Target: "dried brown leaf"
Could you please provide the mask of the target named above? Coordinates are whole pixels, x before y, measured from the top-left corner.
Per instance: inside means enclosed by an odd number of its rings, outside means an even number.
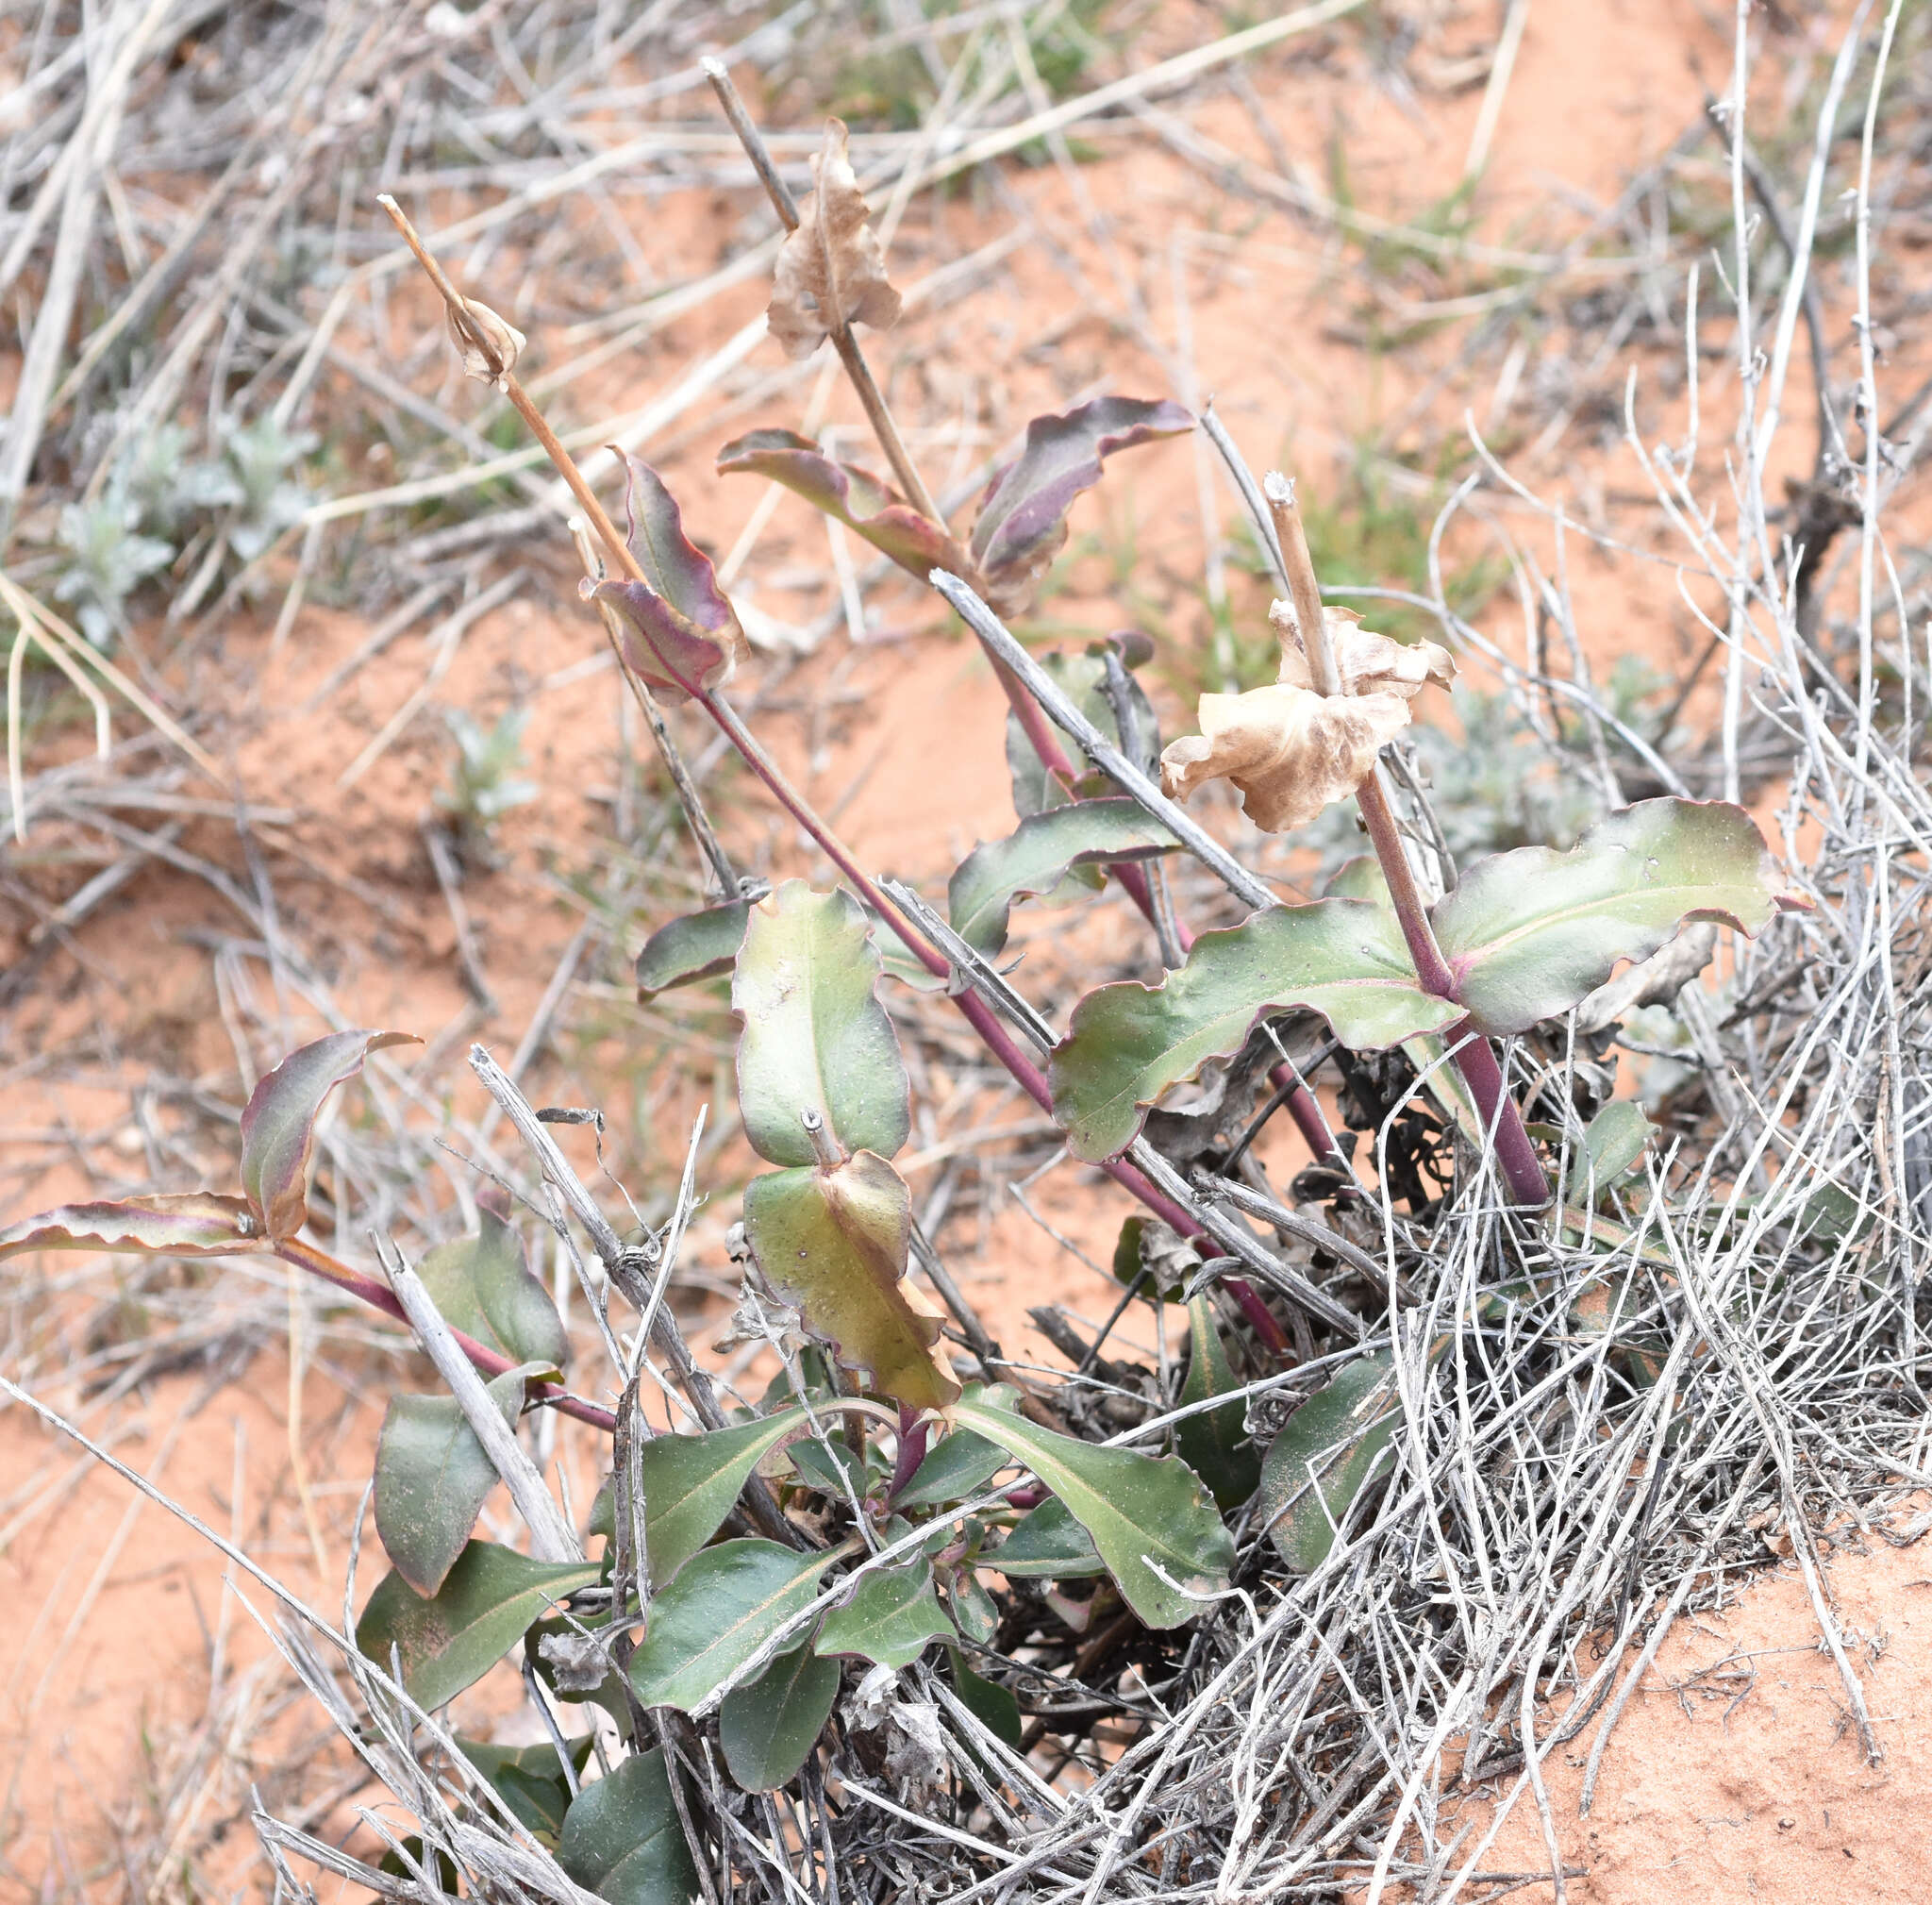
[[[888,278],[882,248],[869,223],[870,211],[848,157],[846,125],[835,117],[826,122],[824,147],[813,162],[816,188],[802,209],[800,226],[786,238],[776,259],[768,320],[770,330],[794,360],[807,358],[833,329],[857,321],[882,328],[897,322],[902,299]]]
[[[1346,609],[1324,608],[1324,622],[1341,680],[1341,694],[1352,697],[1386,693],[1410,699],[1430,682],[1446,687],[1454,677],[1457,666],[1447,648],[1427,640],[1407,644],[1359,627],[1360,617]],[[1292,604],[1278,599],[1271,606],[1270,618],[1280,639],[1282,660],[1278,680],[1289,685],[1311,689],[1315,684],[1300,642]]]
[[[507,390],[508,377],[526,344],[525,335],[478,300],[465,298],[463,313],[450,307],[446,313],[451,339],[461,358],[465,376]]]
[[[1309,824],[1329,804],[1351,794],[1372,769],[1378,749],[1409,723],[1408,702],[1394,693],[1324,698],[1306,687],[1278,683],[1238,694],[1204,694],[1198,708],[1203,733],[1171,743],[1161,756],[1162,785],[1171,797],[1185,798],[1208,778],[1226,777],[1241,791],[1248,816],[1265,830],[1282,832]]]

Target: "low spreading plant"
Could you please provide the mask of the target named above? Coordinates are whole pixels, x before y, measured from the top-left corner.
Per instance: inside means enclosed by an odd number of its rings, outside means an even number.
[[[520,776],[525,764],[523,744],[529,710],[514,708],[507,710],[487,729],[467,710],[452,707],[443,716],[457,750],[447,785],[437,793],[437,804],[449,817],[459,845],[473,853],[487,856],[497,822],[508,812],[538,798],[535,784]]]
[[[1377,761],[1456,670],[1446,647],[1396,642],[1324,605],[1292,488],[1274,475],[1258,490],[1218,431],[1283,594],[1271,614],[1278,678],[1242,693],[1200,697],[1197,732],[1162,745],[1135,674],[1145,645],[1117,638],[1042,661],[1010,634],[1066,540],[1069,511],[1113,455],[1197,426],[1176,404],[1108,395],[1034,422],[959,532],[936,510],[860,356],[853,323],[890,324],[899,307],[835,120],[803,209],[761,162],[788,234],[776,264],[771,329],[797,355],[832,341],[869,410],[895,483],[780,429],[727,443],[719,467],[779,481],[938,592],[979,640],[1008,700],[1017,827],[958,866],[941,912],[910,889],[874,879],[773,761],[724,693],[746,651],[738,614],[658,473],[631,458],[622,533],[516,380],[517,333],[452,287],[391,202],[389,209],[441,292],[468,368],[504,392],[558,462],[610,564],[583,583],[640,694],[689,702],[714,723],[838,871],[829,886],[793,877],[662,926],[638,959],[641,994],[729,973],[741,1128],[765,1169],[742,1200],[748,1304],[796,1326],[783,1373],[756,1410],[723,1412],[662,1307],[690,1192],[667,1232],[626,1249],[578,1188],[577,1213],[640,1318],[609,1408],[565,1387],[570,1343],[502,1205],[484,1208],[479,1231],[375,1279],[304,1238],[314,1123],[328,1095],[400,1033],[340,1031],[291,1054],[257,1086],[241,1121],[240,1191],[72,1206],[0,1232],[0,1253],[55,1247],[281,1257],[416,1328],[451,1393],[392,1398],[375,1461],[375,1524],[392,1568],[362,1607],[357,1642],[429,1714],[521,1647],[537,1698],[598,1704],[630,1753],[589,1784],[564,1748],[456,1747],[575,1879],[614,1899],[696,1897],[698,1846],[670,1747],[703,1722],[740,1788],[764,1793],[802,1776],[833,1713],[846,1660],[890,1678],[939,1646],[954,1696],[991,1743],[1021,1746],[1020,1705],[984,1662],[1033,1579],[1061,1619],[1165,1632],[1228,1590],[1237,1549],[1225,1516],[1243,1512],[1292,1572],[1316,1567],[1378,1480],[1401,1415],[1371,1314],[1271,1252],[1227,1207],[1234,1178],[1189,1178],[1199,1153],[1145,1128],[1175,1089],[1219,1067],[1226,1119],[1243,1119],[1264,1071],[1343,1204],[1363,1191],[1281,1035],[1319,1017],[1352,1090],[1393,1078],[1376,1164],[1386,1185],[1394,1119],[1425,1078],[1455,1135],[1454,1167],[1488,1176],[1520,1226],[1589,1220],[1641,1155],[1649,1129],[1632,1108],[1612,1106],[1578,1136],[1561,1105],[1537,1121],[1565,1171],[1559,1208],[1496,1046],[1555,1027],[1624,962],[1648,961],[1695,920],[1756,933],[1790,899],[1755,823],[1737,806],[1661,797],[1604,814],[1567,851],[1533,844],[1465,864],[1447,892],[1424,890]],[[886,979],[942,991],[992,1057],[1136,1205],[1117,1267],[1130,1288],[1188,1302],[1186,1374],[1157,1426],[1172,1452],[1089,1439],[988,1340],[928,1253],[921,1256],[977,1367],[958,1366],[940,1310],[910,1278],[918,1234],[898,1158],[910,1132],[908,1078]],[[1165,971],[1088,991],[1057,1032],[999,970],[1015,903],[1114,883],[1146,917]],[[1294,833],[1352,800],[1372,846],[1311,902],[1286,905],[1180,804],[1209,780],[1230,782],[1258,827]],[[560,1408],[613,1435],[610,1477],[590,1518],[591,1560],[514,1433],[536,1408]],[[1249,1435],[1238,1368],[1287,1374],[1320,1331],[1325,1374],[1263,1451]],[[1241,924],[1195,935],[1175,911],[1161,863],[1190,852],[1252,911]],[[703,1430],[650,1435],[638,1404],[647,1342],[662,1350]],[[485,1495],[501,1477],[532,1533],[528,1555],[474,1533]],[[1387,1305],[1402,1300],[1374,1258],[1314,1224],[1327,1252]],[[1248,1205],[1290,1235],[1312,1221],[1250,1194]],[[524,1118],[555,1185],[571,1182],[538,1124]],[[764,154],[721,73],[720,94],[758,159]],[[691,793],[692,829],[722,869],[722,850]]]

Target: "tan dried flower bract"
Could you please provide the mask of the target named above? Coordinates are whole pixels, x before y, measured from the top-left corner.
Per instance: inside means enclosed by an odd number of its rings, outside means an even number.
[[[465,297],[461,315],[453,306],[445,311],[451,339],[459,354],[466,376],[505,391],[508,387],[508,376],[526,345],[526,336],[485,304]]]
[[[869,224],[870,212],[849,159],[846,125],[835,118],[827,120],[823,149],[813,161],[816,188],[801,209],[801,225],[786,238],[777,257],[768,317],[769,329],[794,360],[806,358],[838,326],[859,321],[882,329],[895,323],[901,311],[901,296],[889,280],[880,242]]]
[[[1264,830],[1283,832],[1309,824],[1330,804],[1352,794],[1371,772],[1378,750],[1409,724],[1409,702],[1430,681],[1445,686],[1454,674],[1454,660],[1441,645],[1424,641],[1408,646],[1359,627],[1359,618],[1346,610],[1324,609],[1324,627],[1341,680],[1341,693],[1327,698],[1314,690],[1310,666],[1298,642],[1292,606],[1276,601],[1270,613],[1281,640],[1281,675],[1277,683],[1240,694],[1205,694],[1198,705],[1202,733],[1172,742],[1161,757],[1163,787],[1172,797],[1184,798],[1208,778],[1225,777],[1241,793],[1246,812]]]
[[[1454,659],[1445,647],[1426,640],[1406,644],[1360,627],[1360,617],[1350,610],[1324,608],[1324,623],[1341,678],[1341,693],[1347,697],[1388,693],[1410,699],[1425,685],[1448,686],[1456,672]],[[1299,643],[1292,604],[1278,599],[1271,605],[1270,619],[1279,637],[1282,657],[1278,681],[1310,689],[1315,686],[1309,665]]]
[[[1308,824],[1330,803],[1352,793],[1369,772],[1379,747],[1408,725],[1407,702],[1393,694],[1325,698],[1306,688],[1278,683],[1239,694],[1204,694],[1198,709],[1203,733],[1172,742],[1161,757],[1163,789],[1173,797],[1184,798],[1208,778],[1227,777],[1242,794],[1247,813],[1264,830],[1282,832]]]

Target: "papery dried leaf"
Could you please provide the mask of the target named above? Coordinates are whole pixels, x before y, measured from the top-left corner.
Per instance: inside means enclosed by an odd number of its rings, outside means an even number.
[[[1410,700],[1428,683],[1447,687],[1454,678],[1457,664],[1447,648],[1426,640],[1406,644],[1360,627],[1360,617],[1349,610],[1324,608],[1324,622],[1341,677],[1341,693],[1352,697],[1389,693]],[[1309,665],[1302,649],[1292,604],[1278,599],[1271,605],[1270,619],[1281,638],[1282,663],[1277,679],[1284,684],[1309,689],[1315,686]]]
[[[802,208],[800,226],[787,237],[776,259],[768,321],[771,331],[793,359],[805,359],[837,327],[858,321],[884,329],[898,320],[902,299],[888,278],[881,244],[869,224],[870,212],[848,157],[846,125],[833,117],[827,120],[822,152],[813,159],[815,189]]]
[[[645,577],[644,584],[626,579],[579,583],[580,594],[622,619],[618,628],[627,660],[649,686],[673,701],[723,685],[749,650],[731,603],[717,586],[712,562],[684,535],[679,508],[657,472],[639,459],[626,455],[626,543]]]
[[[465,376],[491,385],[501,391],[508,389],[508,378],[526,344],[526,336],[487,306],[475,299],[464,298],[464,316],[452,308],[445,310],[450,336],[461,359]]]
[[[1184,799],[1208,779],[1225,777],[1241,792],[1248,816],[1262,829],[1281,833],[1310,823],[1331,803],[1351,794],[1372,770],[1378,749],[1409,724],[1408,702],[1393,693],[1326,698],[1304,687],[1279,683],[1237,694],[1203,694],[1198,708],[1203,733],[1172,742],[1161,755],[1162,785],[1171,797]]]

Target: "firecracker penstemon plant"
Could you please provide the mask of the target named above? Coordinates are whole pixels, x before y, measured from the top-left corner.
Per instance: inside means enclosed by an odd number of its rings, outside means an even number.
[[[587,518],[585,589],[651,722],[721,893],[716,905],[659,927],[638,958],[640,996],[727,972],[741,1024],[736,1079],[745,1139],[768,1166],[743,1196],[751,1294],[794,1316],[804,1344],[756,1412],[721,1412],[660,1304],[605,1227],[611,1278],[647,1312],[609,1408],[564,1386],[569,1342],[503,1205],[484,1200],[479,1232],[408,1264],[385,1245],[383,1280],[341,1263],[303,1236],[314,1126],[326,1095],[401,1033],[341,1031],[291,1053],[256,1087],[241,1121],[240,1191],[70,1206],[0,1232],[0,1252],[75,1247],[194,1257],[272,1252],[416,1328],[452,1393],[392,1398],[376,1455],[374,1515],[392,1569],[364,1604],[357,1640],[429,1713],[522,1647],[533,1698],[598,1703],[632,1750],[605,1779],[580,1784],[575,1749],[463,1747],[475,1769],[581,1883],[622,1899],[685,1900],[699,1890],[689,1815],[665,1753],[667,1711],[714,1722],[724,1765],[744,1790],[772,1791],[801,1774],[833,1712],[846,1658],[890,1675],[941,1646],[957,1697],[994,1740],[1023,1740],[1013,1691],[968,1663],[994,1643],[1014,1581],[1099,1579],[1091,1599],[1058,1601],[1068,1621],[1174,1629],[1228,1587],[1236,1545],[1223,1516],[1249,1505],[1291,1571],[1317,1566],[1375,1477],[1400,1414],[1361,1314],[1268,1250],[1141,1134],[1150,1111],[1217,1060],[1248,1083],[1264,1072],[1340,1196],[1359,1196],[1349,1161],[1272,1029],[1289,1013],[1324,1019],[1342,1059],[1400,1049],[1449,1109],[1469,1168],[1490,1171],[1519,1223],[1540,1222],[1552,1190],[1491,1042],[1529,1033],[1698,920],[1754,933],[1789,899],[1755,823],[1738,807],[1654,798],[1610,814],[1567,853],[1532,846],[1469,865],[1442,897],[1427,899],[1406,851],[1376,760],[1455,663],[1435,643],[1399,643],[1323,605],[1291,487],[1274,476],[1258,490],[1213,426],[1281,583],[1278,680],[1243,693],[1202,695],[1197,733],[1160,748],[1152,708],[1133,676],[1146,646],[1117,637],[1042,662],[1009,634],[1066,539],[1068,510],[1115,453],[1196,426],[1176,404],[1109,396],[1033,422],[959,540],[932,503],[859,352],[852,324],[890,325],[899,307],[836,120],[797,208],[721,72],[712,78],[789,230],[775,266],[771,331],[796,356],[832,341],[873,422],[898,488],[786,430],[760,430],[724,446],[718,467],[778,481],[941,593],[980,641],[1008,696],[1017,829],[972,852],[952,876],[945,911],[868,875],[749,732],[723,693],[746,651],[737,613],[656,471],[628,458],[623,533],[517,382],[518,332],[451,285],[392,201],[385,205],[441,292],[468,371],[504,391],[557,462]],[[1168,1455],[1086,1440],[1007,1366],[941,1274],[935,1279],[979,1366],[965,1381],[942,1341],[945,1317],[909,1279],[915,1226],[897,1156],[909,1136],[908,1078],[880,985],[886,978],[944,993],[1080,1157],[1139,1201],[1115,1266],[1131,1290],[1188,1302],[1190,1349]],[[1145,916],[1168,969],[1158,982],[1098,986],[1057,1035],[998,972],[1014,902],[1067,887],[1117,882]],[[839,870],[839,884],[742,888],[671,745],[656,700],[695,703]],[[1208,779],[1231,781],[1259,827],[1291,832],[1353,797],[1373,849],[1308,904],[1284,905],[1178,804]],[[514,1433],[535,1407],[557,1407],[613,1433],[612,1473],[589,1520],[606,1552],[591,1561]],[[1261,1453],[1249,1438],[1237,1369],[1285,1371],[1313,1325],[1341,1345],[1334,1369]],[[1193,936],[1173,909],[1160,861],[1192,852],[1254,911],[1241,925]],[[1648,1128],[1614,1105],[1590,1129],[1561,1202],[1592,1211]],[[649,1435],[637,1402],[646,1340],[665,1344],[706,1431]],[[474,1537],[483,1499],[500,1477],[531,1530],[531,1554]],[[1380,1276],[1377,1261],[1326,1230],[1331,1260]],[[1260,1212],[1288,1235],[1302,1218],[1260,1199]],[[1248,1329],[1224,1336],[1216,1284]]]

